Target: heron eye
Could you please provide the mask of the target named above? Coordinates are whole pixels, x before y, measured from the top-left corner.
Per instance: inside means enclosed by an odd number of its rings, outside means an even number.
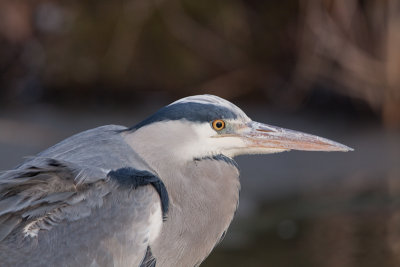
[[[225,122],[223,120],[217,119],[219,120],[215,120],[212,122],[212,126],[215,130],[219,131],[225,128]]]

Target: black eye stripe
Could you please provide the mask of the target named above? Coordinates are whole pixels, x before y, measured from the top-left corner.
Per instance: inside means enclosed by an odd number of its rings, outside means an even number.
[[[178,120],[185,120],[193,122],[197,122],[201,123],[213,121],[215,118],[228,119],[237,119],[241,111],[237,107],[238,111],[214,104],[209,104],[190,102],[186,102],[182,103],[178,103],[167,106],[161,109],[154,114],[138,124],[128,129],[131,130],[135,130],[152,123],[163,121]]]

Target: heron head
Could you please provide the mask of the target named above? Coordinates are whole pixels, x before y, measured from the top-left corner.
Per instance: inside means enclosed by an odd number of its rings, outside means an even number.
[[[239,108],[228,101],[214,95],[200,95],[183,98],[163,108],[153,115],[130,129],[131,145],[145,156],[149,154],[153,157],[155,152],[185,160],[189,160],[221,154],[230,157],[245,154],[263,154],[274,153],[292,150],[323,151],[348,151],[353,149],[339,143],[313,135],[269,125],[253,121]]]

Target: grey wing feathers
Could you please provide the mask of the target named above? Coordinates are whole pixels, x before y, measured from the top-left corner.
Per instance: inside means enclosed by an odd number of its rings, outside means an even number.
[[[1,176],[0,183],[0,227],[0,241],[7,237],[16,227],[19,223],[24,222],[24,233],[31,236],[36,235],[40,229],[49,229],[54,225],[65,219],[72,221],[89,215],[92,208],[102,206],[103,197],[110,192],[100,186],[94,186],[96,183],[107,180],[107,174],[105,170],[90,168],[83,168],[79,167],[74,164],[53,159],[42,158],[39,165],[37,158],[34,166],[27,166],[22,169],[18,169],[7,172]]]
[[[166,190],[162,183],[153,177],[154,172],[126,143],[119,133],[125,127],[109,125],[97,128],[80,133],[65,140],[46,150],[14,169],[0,175],[0,261],[2,266],[24,266],[28,261],[30,266],[92,266],[127,265],[138,266],[143,262],[155,262],[150,258],[145,258],[150,232],[149,219],[163,200],[163,212],[167,211],[168,201]],[[138,187],[126,186],[114,176],[110,176],[110,170],[116,170],[115,174],[121,174],[117,170],[128,166],[132,171],[127,177],[143,181]]]
[[[17,168],[0,175],[0,223],[0,241],[6,237],[21,221],[27,221],[35,219],[43,228],[47,224],[55,223],[53,219],[57,221],[63,218],[60,214],[68,214],[69,218],[77,218],[88,214],[90,207],[101,205],[102,196],[108,192],[92,186],[96,183],[106,179],[107,171],[102,168],[115,169],[131,165],[141,168],[147,167],[140,157],[126,144],[118,133],[126,128],[122,126],[108,125],[85,131],[70,137],[42,152],[37,156],[31,158]],[[81,208],[80,213],[74,210]]]
[[[59,263],[63,266],[90,265],[98,266],[125,265],[139,266],[141,262],[147,266],[155,266],[155,259],[145,256],[150,234],[149,219],[154,211],[154,206],[161,205],[160,197],[156,189],[147,182],[135,188],[125,186],[117,181],[105,170],[86,167],[80,167],[72,163],[53,159],[42,158],[40,165],[36,158],[34,166],[24,165],[24,169],[18,169],[5,173],[0,179],[0,261],[6,266],[18,266],[29,260],[31,266],[53,266]],[[37,245],[32,246],[36,241]]]

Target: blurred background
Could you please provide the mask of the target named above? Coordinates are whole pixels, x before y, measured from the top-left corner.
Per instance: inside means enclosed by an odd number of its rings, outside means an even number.
[[[400,0],[283,0],[279,1],[233,0],[212,1],[168,0],[96,0],[78,1],[0,0],[0,170],[9,169],[21,162],[24,156],[34,155],[49,146],[77,132],[105,124],[133,125],[163,106],[178,98],[189,95],[208,93],[218,95],[236,103],[254,120],[323,136],[356,148],[353,153],[292,152],[265,156],[240,157],[242,190],[239,211],[225,239],[201,266],[305,266],[309,267],[386,266],[400,266]]]

